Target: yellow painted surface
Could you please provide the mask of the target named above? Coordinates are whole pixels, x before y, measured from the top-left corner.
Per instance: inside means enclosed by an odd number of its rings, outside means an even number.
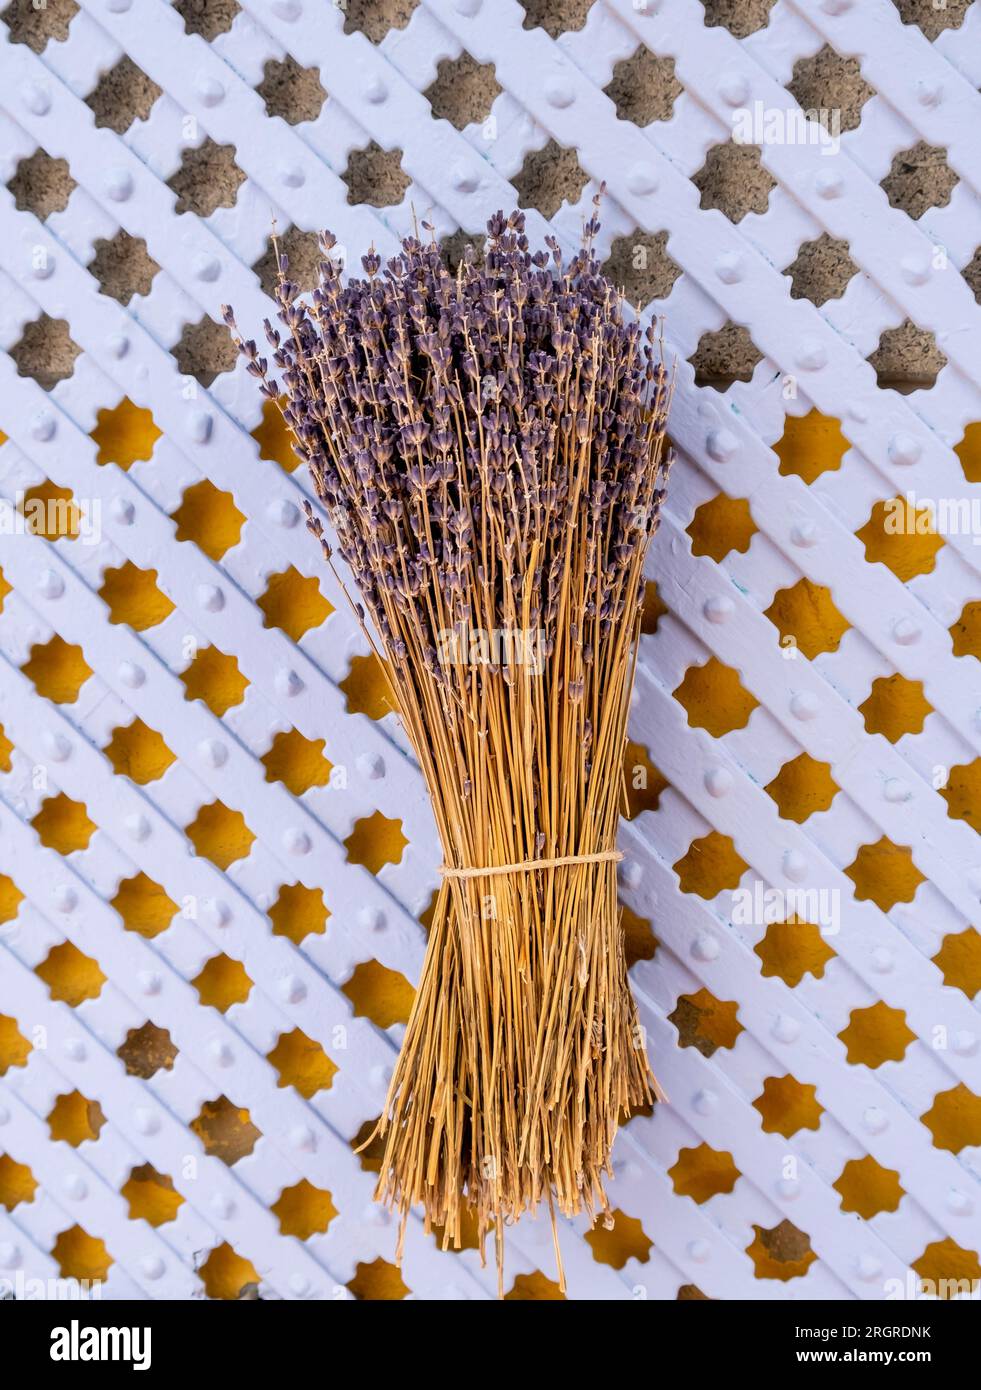
[[[241,703],[249,684],[248,680],[241,674],[236,660],[212,645],[198,650],[190,664],[179,676],[185,687],[187,700],[201,699],[219,719],[232,707]]]
[[[743,687],[738,672],[711,656],[703,665],[690,667],[673,695],[686,710],[690,727],[706,729],[713,737],[721,737],[728,732],[745,727],[759,702]]]
[[[90,434],[98,446],[97,464],[115,463],[125,471],[137,460],[150,460],[156,441],[162,435],[149,410],[137,406],[126,397],[117,406],[98,411],[96,428]]]
[[[847,1061],[853,1065],[862,1064],[874,1069],[888,1061],[898,1062],[902,1060],[909,1045],[917,1036],[908,1028],[905,1012],[888,1006],[881,1000],[871,1006],[853,1010],[850,1015],[849,1024],[837,1035],[847,1047]]]
[[[301,883],[281,886],[276,902],[270,908],[268,913],[273,925],[273,934],[286,937],[298,946],[310,934],[323,935],[330,914],[321,891],[307,887]]]
[[[813,409],[803,416],[786,416],[783,436],[773,447],[779,459],[779,473],[784,476],[797,475],[805,484],[812,484],[825,472],[839,470],[844,454],[851,446],[841,431],[839,420]]]
[[[338,1069],[319,1043],[309,1037],[297,1027],[290,1032],[281,1034],[274,1048],[269,1052],[267,1059],[279,1075],[278,1085],[282,1087],[293,1086],[305,1099],[310,1099],[319,1092],[330,1088],[334,1076]]]
[[[91,1100],[76,1090],[58,1096],[47,1118],[52,1140],[67,1142],[74,1148],[85,1142],[97,1140],[106,1120],[98,1101]]]
[[[56,703],[70,704],[77,700],[81,688],[93,673],[86,661],[81,647],[66,642],[56,633],[49,641],[32,646],[30,656],[21,669],[33,683],[39,695]]]
[[[742,876],[749,866],[736,851],[733,840],[720,832],[714,830],[693,841],[685,855],[674,864],[674,870],[678,874],[682,891],[696,894],[706,899],[712,899],[725,889],[735,889],[739,884]]]
[[[697,508],[686,531],[692,541],[692,553],[696,556],[708,556],[719,563],[731,552],[744,553],[748,551],[753,535],[758,531],[752,519],[749,501],[742,498],[731,498],[721,493]]]
[[[786,921],[770,923],[763,938],[753,947],[762,962],[761,973],[765,976],[777,976],[792,988],[797,986],[807,973],[818,979],[823,978],[826,965],[836,954],[817,925],[793,917]]]
[[[783,766],[778,775],[764,788],[777,804],[781,817],[802,825],[812,814],[829,810],[839,789],[832,777],[830,764],[816,760],[806,753],[802,753]]]
[[[856,1213],[867,1220],[884,1211],[892,1212],[897,1210],[904,1194],[898,1171],[885,1168],[869,1155],[847,1162],[833,1186],[840,1193],[842,1211]]]
[[[218,868],[225,870],[234,862],[248,855],[255,837],[248,827],[241,813],[228,807],[220,799],[202,806],[193,822],[185,828],[185,833],[199,854],[213,862]]]
[[[127,624],[137,631],[144,631],[164,621],[174,611],[174,605],[157,586],[157,571],[153,569],[142,569],[127,560],[122,566],[106,568],[99,593],[109,608],[109,621],[114,624]]]
[[[835,606],[828,588],[803,578],[788,588],[777,592],[766,614],[778,629],[783,647],[793,645],[810,660],[825,652],[837,651],[842,637],[850,626]]]
[[[104,750],[116,773],[127,777],[142,786],[158,780],[175,761],[175,756],[167,746],[159,732],[150,728],[137,716],[129,725],[116,727]]]
[[[184,490],[181,505],[170,515],[177,523],[176,540],[193,542],[214,561],[220,560],[228,550],[238,544],[246,517],[236,506],[230,493],[218,490],[207,478]]]
[[[94,1281],[103,1281],[107,1278],[113,1259],[102,1239],[90,1235],[78,1224],[57,1235],[51,1254],[58,1265],[61,1278]]]
[[[883,835],[876,843],[860,846],[854,862],[843,871],[855,882],[855,895],[858,900],[873,900],[882,911],[888,912],[897,902],[913,902],[918,886],[925,881],[925,877],[915,865],[910,847],[895,844]]]
[[[264,626],[279,628],[296,643],[307,631],[322,624],[334,609],[324,597],[316,579],[304,577],[291,565],[287,570],[270,576],[264,593],[257,602],[264,615]]]
[[[379,1027],[388,1029],[393,1023],[407,1023],[414,996],[414,988],[401,973],[391,970],[373,959],[358,965],[342,989],[352,1003],[355,1015],[368,1017]]]
[[[223,1013],[236,1004],[245,1002],[251,991],[253,983],[241,962],[221,953],[209,959],[199,973],[191,982],[198,992],[203,1006],[212,1007]]]
[[[35,972],[48,986],[52,999],[64,1002],[71,1007],[76,1007],[87,1000],[98,997],[107,978],[96,960],[82,953],[73,943],[67,941],[50,949],[46,959],[35,968]]]

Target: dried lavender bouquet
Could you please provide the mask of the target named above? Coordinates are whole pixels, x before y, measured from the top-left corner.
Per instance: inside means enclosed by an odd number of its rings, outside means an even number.
[[[532,254],[520,212],[492,217],[482,259],[469,250],[455,276],[443,266],[438,245],[410,238],[386,265],[373,250],[361,259],[365,278],[343,281],[332,234],[322,234],[319,285],[306,303],[279,257],[279,330],[265,324],[279,383],[253,341],[237,341],[265,395],[280,404],[362,599],[357,612],[387,674],[393,698],[428,785],[445,861],[423,972],[378,1133],[385,1143],[377,1196],[406,1216],[417,1203],[447,1245],[459,1245],[468,1216],[483,1242],[495,1230],[500,1270],[503,1226],[544,1201],[552,1214],[606,1211],[603,1180],[619,1120],[652,1098],[653,1080],[628,983],[616,882],[616,835],[622,798],[627,716],[640,627],[645,553],[655,530],[669,466],[664,434],[670,387],[655,330],[633,323],[595,255],[596,213],[586,226],[582,247],[566,265],[556,240]],[[333,554],[319,519],[307,513],[329,562]]]

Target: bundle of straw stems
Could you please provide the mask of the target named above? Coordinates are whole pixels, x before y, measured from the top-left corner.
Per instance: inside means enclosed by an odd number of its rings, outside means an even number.
[[[253,341],[235,339],[266,396],[280,403],[360,596],[353,604],[380,661],[430,793],[444,861],[422,976],[376,1135],[385,1142],[377,1195],[402,1215],[418,1206],[445,1246],[459,1246],[475,1222],[482,1256],[487,1233],[494,1231],[501,1279],[504,1226],[545,1202],[552,1216],[608,1213],[603,1185],[618,1124],[657,1093],[628,981],[617,887],[616,833],[624,795],[624,754],[642,611],[644,558],[656,526],[668,468],[664,431],[671,387],[654,327],[641,328],[601,270],[593,246],[599,224],[594,210],[578,253],[565,265],[557,241],[532,254],[520,212],[492,217],[482,258],[469,251],[454,275],[444,267],[436,241],[409,237],[385,267],[373,250],[361,259],[366,277],[344,282],[330,233],[322,234],[319,286],[304,299],[280,256],[277,297],[282,331],[265,324],[279,383]],[[317,515],[307,518],[342,586],[331,543]]]

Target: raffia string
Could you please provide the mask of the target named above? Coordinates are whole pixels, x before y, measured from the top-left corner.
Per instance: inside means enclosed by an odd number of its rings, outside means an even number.
[[[445,865],[440,865],[440,873],[445,878],[468,879],[502,874],[506,875],[522,872],[528,872],[544,868],[555,868],[585,864],[622,861],[624,855],[616,849],[582,855],[571,855],[545,859],[526,860],[517,863],[480,867],[459,868]]]

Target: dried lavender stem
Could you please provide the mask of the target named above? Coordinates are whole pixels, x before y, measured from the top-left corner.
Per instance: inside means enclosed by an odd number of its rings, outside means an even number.
[[[279,403],[363,602],[351,604],[377,656],[428,786],[447,871],[437,896],[424,968],[377,1134],[385,1143],[377,1196],[406,1217],[415,1206],[447,1246],[460,1246],[473,1226],[483,1254],[487,1233],[496,1235],[499,1278],[503,1278],[503,1225],[545,1202],[552,1216],[608,1211],[602,1187],[618,1122],[651,1099],[653,1082],[627,980],[613,853],[623,792],[626,725],[640,630],[644,556],[655,531],[668,470],[663,434],[671,389],[655,332],[628,320],[592,249],[599,222],[589,220],[582,249],[565,265],[556,241],[532,254],[518,213],[491,218],[483,262],[470,253],[450,276],[435,245],[411,236],[385,266],[373,249],[361,259],[366,278],[343,281],[331,234],[323,233],[319,285],[305,303],[279,254],[278,328],[264,325],[279,382],[253,341],[237,342],[264,395]],[[506,648],[476,659],[447,656],[447,635],[533,634],[534,660]],[[307,520],[334,571],[333,555],[317,516]]]

